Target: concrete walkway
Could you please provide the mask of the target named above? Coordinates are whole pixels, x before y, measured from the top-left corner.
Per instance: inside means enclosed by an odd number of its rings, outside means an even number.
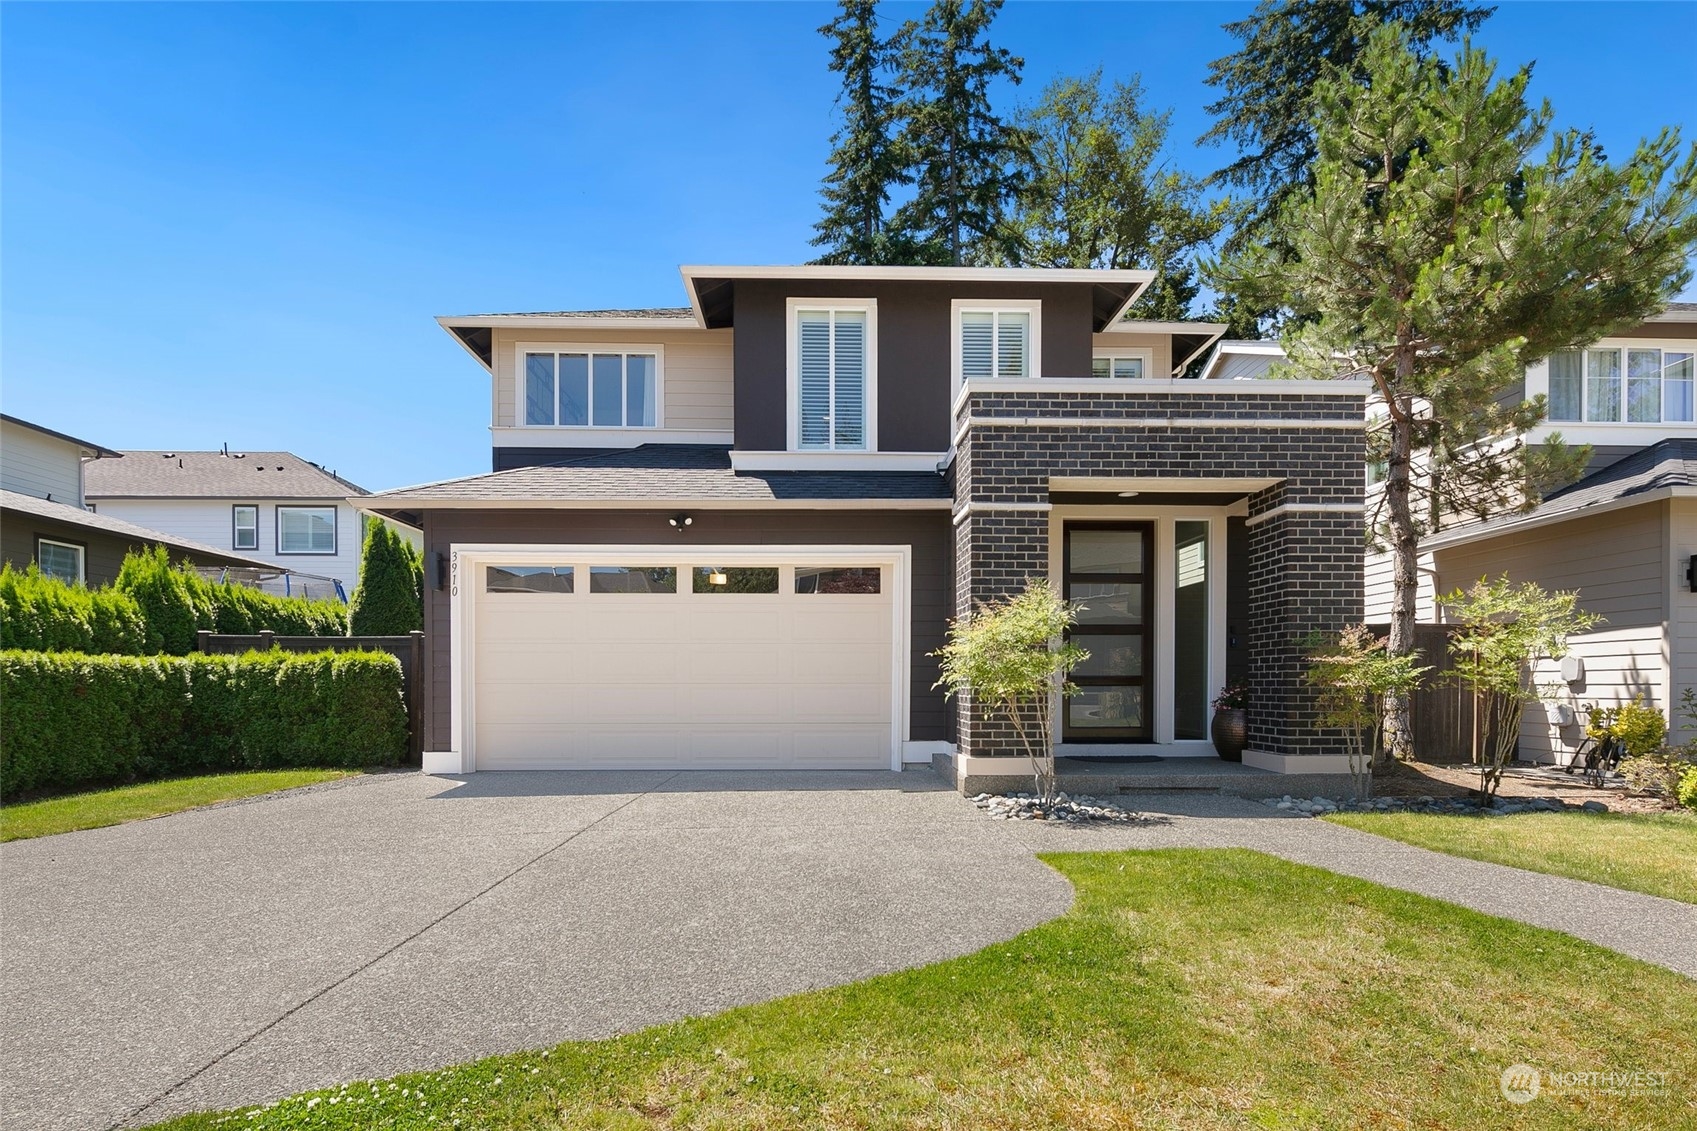
[[[1072,903],[1071,886],[1035,858],[1035,851],[1243,846],[1561,930],[1697,977],[1697,907],[1435,854],[1239,799],[1179,794],[1145,796],[1137,804],[1171,813],[1170,822],[1135,828],[1073,828],[991,821],[927,772],[903,774],[489,774],[454,780],[404,774],[359,779],[140,823],[0,845],[0,1126],[13,1129],[131,1127],[185,1111],[263,1101],[299,1090],[618,1032],[965,954],[1062,914]]]

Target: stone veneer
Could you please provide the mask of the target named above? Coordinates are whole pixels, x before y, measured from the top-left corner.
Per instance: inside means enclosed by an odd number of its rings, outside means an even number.
[[[1019,590],[1027,577],[1047,576],[1049,565],[1049,482],[1051,477],[1172,478],[1174,491],[1207,491],[1209,478],[1264,478],[1281,482],[1248,497],[1250,748],[1278,755],[1342,754],[1341,734],[1315,727],[1313,697],[1301,684],[1301,638],[1311,632],[1333,630],[1363,618],[1364,397],[1320,386],[1286,392],[1236,390],[1223,381],[1218,391],[1058,392],[972,388],[958,408],[955,474],[956,611]],[[1010,725],[983,716],[966,697],[958,714],[958,748],[964,756],[997,756],[1021,753]],[[976,503],[998,508],[1033,508],[971,510]],[[1278,422],[1244,426],[1225,421]]]

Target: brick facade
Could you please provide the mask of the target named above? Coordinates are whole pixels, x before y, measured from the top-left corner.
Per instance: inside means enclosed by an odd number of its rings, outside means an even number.
[[[1250,747],[1276,755],[1341,753],[1340,735],[1315,728],[1312,697],[1301,685],[1301,639],[1310,632],[1334,630],[1362,618],[1364,441],[1362,396],[1340,391],[1235,391],[1223,381],[1218,391],[1082,393],[972,390],[958,408],[955,474],[956,612],[1020,589],[1025,579],[1049,574],[1050,477],[1171,478],[1174,492],[1205,492],[1210,479],[1271,479],[1279,482],[1248,497]],[[1007,724],[982,717],[967,701],[959,706],[958,745],[963,755],[998,756],[1020,752]]]

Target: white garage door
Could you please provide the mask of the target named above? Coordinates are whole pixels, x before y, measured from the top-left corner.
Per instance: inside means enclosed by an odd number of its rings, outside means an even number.
[[[562,553],[549,565],[529,550],[504,561],[497,553],[478,558],[469,579],[475,585],[471,679],[473,762],[476,770],[567,768],[889,768],[896,740],[896,564],[849,564],[826,557],[778,563],[742,560],[601,561]]]

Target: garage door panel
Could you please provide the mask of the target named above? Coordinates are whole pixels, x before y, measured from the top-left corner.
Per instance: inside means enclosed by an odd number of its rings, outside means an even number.
[[[793,688],[796,723],[804,725],[810,722],[825,724],[840,723],[882,723],[888,718],[890,690],[889,684],[867,684],[826,687],[807,686]]]
[[[887,646],[891,636],[890,609],[887,601],[864,597],[854,599],[862,604],[856,606],[831,602],[832,608],[808,607],[830,598],[802,595],[797,598],[798,607],[792,622],[791,640],[829,640],[833,642],[850,644],[883,643]]]
[[[752,683],[743,685],[711,684],[679,686],[676,704],[679,717],[704,722],[741,721],[751,725],[782,722],[789,723],[792,719],[793,688]]]

